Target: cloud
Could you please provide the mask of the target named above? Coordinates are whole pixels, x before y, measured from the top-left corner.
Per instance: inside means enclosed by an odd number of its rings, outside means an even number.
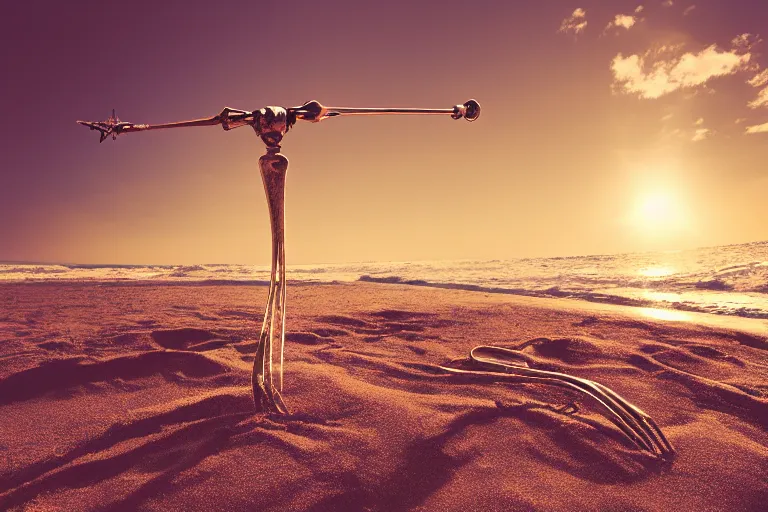
[[[637,93],[641,98],[655,99],[679,89],[701,86],[714,78],[733,74],[742,69],[750,60],[751,54],[740,54],[735,51],[719,51],[716,45],[712,45],[697,53],[686,52],[682,56],[648,62],[652,52],[648,52],[644,55],[630,55],[625,57],[620,53],[612,60],[611,67],[614,77],[614,86],[620,91],[626,93]],[[656,52],[657,57],[670,49],[663,48]]]
[[[703,118],[700,118],[695,121],[694,125],[699,126],[703,124],[704,120]]]
[[[559,32],[578,34],[582,32],[587,27],[586,12],[583,8],[576,8],[570,16],[562,21]]]
[[[644,6],[642,5],[638,5],[638,7],[633,11],[638,14],[642,12],[644,10]]]
[[[758,35],[756,35],[749,33],[744,33],[737,36],[731,41],[732,46],[736,49],[743,52],[747,52],[751,51],[754,46],[762,42]]]
[[[674,5],[674,1],[672,0],[665,0],[662,2],[662,6],[666,7],[670,7]]]
[[[751,79],[746,82],[753,87],[759,87],[768,84],[768,69],[766,69],[756,75]]]
[[[617,14],[614,19],[607,25],[605,31],[615,27],[618,28],[623,28],[628,30],[637,23],[637,18],[631,15]]]
[[[707,128],[700,128],[695,130],[695,132],[691,140],[694,142],[702,141],[712,135],[712,131]]]
[[[689,15],[692,11],[696,9],[696,5],[689,5],[683,12],[683,16],[685,16]]]
[[[748,103],[748,107],[754,109],[764,106],[768,106],[768,87],[764,87],[758,94],[756,99]]]
[[[751,126],[747,127],[745,133],[750,134],[764,133],[768,133],[768,123],[763,123],[765,124]]]

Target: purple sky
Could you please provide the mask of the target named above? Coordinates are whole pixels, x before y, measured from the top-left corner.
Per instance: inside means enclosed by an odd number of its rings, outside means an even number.
[[[248,127],[229,132],[214,127],[123,135],[98,145],[98,136],[75,123],[76,119],[103,120],[115,108],[121,119],[145,124],[213,116],[225,106],[253,110],[266,105],[296,106],[312,98],[331,106],[390,106],[447,108],[473,97],[483,105],[482,117],[474,124],[437,117],[346,118],[297,125],[285,138],[282,150],[289,158],[286,211],[288,263],[547,256],[665,249],[768,239],[768,91],[759,76],[767,68],[768,1],[625,1],[469,2],[225,2],[42,2],[6,2],[0,12],[2,47],[2,150],[0,154],[0,259],[94,263],[266,263],[269,258],[269,227],[257,160],[264,146]]]

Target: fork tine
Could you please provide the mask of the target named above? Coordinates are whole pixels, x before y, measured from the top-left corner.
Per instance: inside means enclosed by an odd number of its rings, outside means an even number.
[[[488,352],[513,358],[519,358],[515,351],[507,348],[488,346],[478,346],[473,349],[470,354],[471,359],[483,366],[489,367],[493,371],[497,371],[499,367],[514,374],[545,377],[558,381],[571,382],[583,392],[590,391],[589,393],[593,398],[602,397],[601,404],[621,419],[622,423],[628,426],[634,434],[642,438],[642,444],[644,448],[653,453],[658,452],[652,448],[655,444],[652,432],[644,427],[643,421],[635,415],[633,410],[623,406],[629,403],[606,387],[589,380],[576,377],[561,373],[521,367],[515,364],[511,365],[496,358],[483,357],[480,352]]]
[[[467,370],[440,366],[439,368],[455,376],[462,375],[474,378],[482,378],[494,381],[507,381],[551,385],[567,388],[587,395],[600,404],[603,415],[621,430],[623,434],[639,448],[662,458],[674,453],[674,449],[654,420],[643,411],[626,400],[608,387],[593,381],[561,373],[535,369],[520,364],[520,355],[511,349],[492,346],[477,346],[470,353],[470,361],[484,370]]]
[[[663,432],[654,420],[649,416],[646,419],[646,420],[658,437],[662,443],[665,449],[664,453],[668,455],[669,454],[674,454],[676,451],[673,445],[671,444],[663,433]]]
[[[652,447],[647,441],[637,434],[634,428],[629,424],[612,407],[601,398],[593,393],[570,382],[549,377],[541,377],[489,371],[464,370],[446,367],[438,367],[456,376],[464,376],[478,378],[484,378],[493,381],[507,381],[525,383],[535,383],[560,387],[564,387],[587,395],[603,406],[603,411],[607,418],[621,430],[623,434],[639,448],[650,452],[655,453]]]
[[[642,417],[637,416],[629,403],[618,395],[612,392],[610,389],[595,382],[585,379],[576,378],[585,386],[594,390],[606,398],[606,400],[614,406],[614,411],[632,426],[634,432],[642,437],[651,452],[658,453],[653,447],[657,445],[651,432],[647,429]],[[566,374],[559,374],[565,377],[574,378]]]
[[[624,408],[630,414],[637,418],[637,420],[648,426],[647,430],[661,454],[672,453],[675,451],[673,447],[656,423],[649,415],[642,410],[619,395],[614,391],[601,384],[594,382],[595,385],[603,390],[607,394],[612,395]]]

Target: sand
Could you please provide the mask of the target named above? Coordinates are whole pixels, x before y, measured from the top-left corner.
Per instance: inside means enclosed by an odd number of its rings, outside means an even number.
[[[292,414],[283,418],[255,413],[250,396],[250,370],[267,290],[262,286],[101,283],[41,283],[0,285],[0,510],[160,510],[164,511],[243,510],[587,510],[734,511],[761,510],[768,499],[768,344],[762,323],[748,333],[712,322],[669,322],[644,318],[628,308],[581,308],[566,301],[375,283],[288,286],[285,397]],[[671,463],[636,450],[590,403],[567,391],[533,385],[449,383],[432,378],[428,368],[459,358],[480,343],[521,348],[538,367],[580,376],[605,384],[653,416],[679,452]],[[574,415],[561,409],[575,399],[581,407]]]

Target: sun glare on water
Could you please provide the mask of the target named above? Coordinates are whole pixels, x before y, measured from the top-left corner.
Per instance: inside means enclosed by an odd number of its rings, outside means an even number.
[[[674,268],[670,267],[662,267],[648,267],[642,268],[637,271],[640,276],[651,278],[658,278],[670,276],[676,272]]]
[[[674,310],[653,308],[639,308],[639,313],[642,315],[652,319],[670,321],[692,321],[692,316],[684,312]]]

